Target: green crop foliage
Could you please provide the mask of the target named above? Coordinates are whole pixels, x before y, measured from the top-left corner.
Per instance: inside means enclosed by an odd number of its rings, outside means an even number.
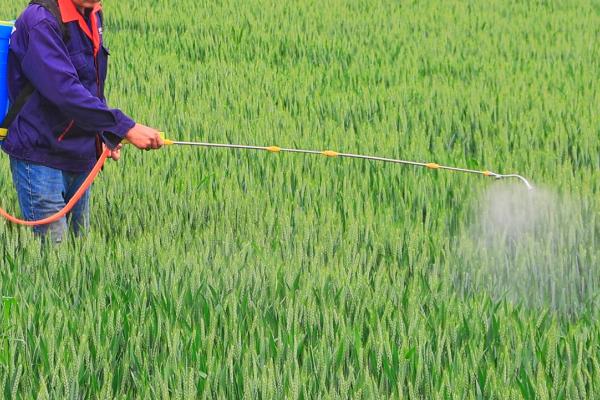
[[[75,398],[419,399],[561,399],[600,398],[600,328],[597,298],[600,286],[600,96],[598,76],[600,69],[600,6],[590,0],[530,1],[276,1],[105,0],[105,40],[111,51],[108,101],[143,123],[161,128],[173,139],[336,150],[522,174],[555,195],[560,212],[548,214],[545,224],[518,237],[499,234],[488,247],[485,227],[480,224],[482,200],[498,183],[481,177],[354,160],[295,155],[170,147],[154,153],[125,148],[120,163],[109,162],[92,189],[92,233],[85,239],[71,238],[57,249],[42,245],[27,229],[0,222],[0,396],[6,398]],[[0,205],[19,212],[5,154],[0,161]],[[0,1],[0,17],[8,19],[19,14],[27,0]]]

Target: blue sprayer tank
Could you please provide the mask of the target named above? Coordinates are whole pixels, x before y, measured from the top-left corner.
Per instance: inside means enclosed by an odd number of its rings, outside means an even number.
[[[9,107],[8,95],[7,72],[9,41],[13,28],[13,22],[8,22],[0,21],[0,123],[4,118]]]

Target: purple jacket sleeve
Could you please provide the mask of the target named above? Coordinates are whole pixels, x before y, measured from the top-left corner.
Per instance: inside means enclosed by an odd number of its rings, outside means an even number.
[[[29,32],[29,43],[21,64],[24,73],[40,94],[54,104],[66,115],[74,120],[77,126],[87,131],[94,132],[103,132],[103,138],[112,149],[127,133],[136,123],[118,109],[111,109],[100,99],[89,92],[80,82],[77,72],[70,59],[68,52],[57,23],[44,19],[31,28]]]

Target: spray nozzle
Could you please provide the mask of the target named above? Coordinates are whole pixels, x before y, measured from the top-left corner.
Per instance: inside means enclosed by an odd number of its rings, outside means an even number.
[[[492,176],[499,180],[501,179],[512,178],[516,178],[526,185],[527,189],[531,191],[532,190],[534,189],[533,185],[526,179],[523,176],[515,174],[510,174],[504,175],[493,173],[492,172],[490,176]]]

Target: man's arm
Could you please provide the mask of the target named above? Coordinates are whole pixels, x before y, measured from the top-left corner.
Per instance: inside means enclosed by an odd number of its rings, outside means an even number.
[[[66,115],[74,120],[77,125],[87,131],[112,133],[121,141],[136,124],[133,120],[117,109],[111,109],[101,100],[89,92],[80,82],[77,72],[70,59],[67,48],[62,39],[62,34],[56,22],[45,19],[30,28],[27,50],[21,62],[23,72],[41,95],[54,104]],[[109,143],[114,147],[117,143]]]

